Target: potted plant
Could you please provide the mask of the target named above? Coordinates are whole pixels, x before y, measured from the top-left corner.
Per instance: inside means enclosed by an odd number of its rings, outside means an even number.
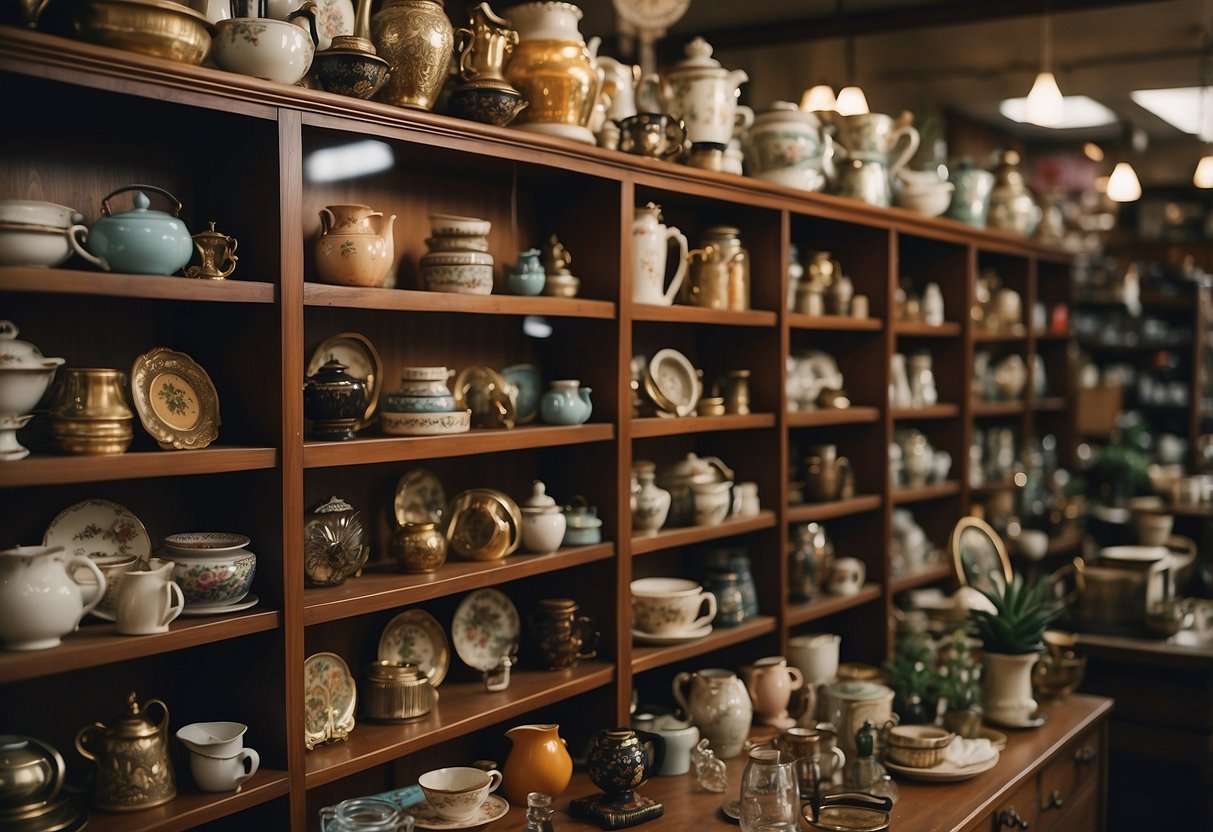
[[[946,728],[965,738],[976,738],[981,725],[983,711],[981,682],[983,666],[974,656],[968,642],[967,627],[956,628],[940,651],[938,692],[941,701],[946,703],[943,719]]]
[[[981,594],[993,605],[994,610],[974,609],[969,612],[977,635],[983,642],[985,717],[990,720],[1011,727],[1026,727],[1033,724],[1038,703],[1032,698],[1031,674],[1042,647],[1042,638],[1045,628],[1062,611],[1062,603],[1054,597],[1051,583],[1046,579],[1027,584],[1020,573],[1015,573],[1011,581],[998,590],[982,590]]]
[[[895,694],[893,706],[902,724],[917,724],[931,722],[935,719],[938,699],[937,694],[938,676],[935,667],[936,658],[932,640],[927,634],[918,632],[904,634],[898,643],[894,657],[883,666]]]

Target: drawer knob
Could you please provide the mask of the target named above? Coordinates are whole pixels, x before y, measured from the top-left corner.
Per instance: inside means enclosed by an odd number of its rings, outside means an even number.
[[[1061,809],[1063,805],[1064,801],[1059,790],[1054,789],[1050,792],[1046,801],[1040,808],[1041,813],[1055,809]]]
[[[1029,826],[1029,822],[1021,817],[1013,806],[1008,809],[998,812],[995,816],[995,828],[998,829],[1005,827],[1013,829],[1027,830]]]
[[[1096,760],[1097,754],[1094,748],[1088,745],[1081,748],[1075,752],[1074,757],[1075,762],[1080,765],[1088,765],[1092,763]]]

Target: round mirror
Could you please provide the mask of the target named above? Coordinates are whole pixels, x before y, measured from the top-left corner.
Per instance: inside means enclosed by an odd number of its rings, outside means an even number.
[[[965,517],[958,522],[951,535],[950,545],[956,577],[960,584],[984,591],[1000,591],[1011,579],[1012,573],[1008,554],[1003,542],[996,532],[984,521],[975,517]]]

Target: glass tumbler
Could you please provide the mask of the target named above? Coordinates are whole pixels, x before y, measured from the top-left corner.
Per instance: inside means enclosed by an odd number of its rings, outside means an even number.
[[[740,832],[795,832],[799,829],[800,799],[797,777],[791,759],[771,747],[759,747],[752,750],[742,777],[740,800]]]

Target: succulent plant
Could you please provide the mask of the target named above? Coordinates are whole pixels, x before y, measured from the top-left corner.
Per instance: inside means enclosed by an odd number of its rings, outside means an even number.
[[[987,653],[1018,655],[1033,653],[1042,649],[1042,637],[1047,624],[1061,613],[1064,604],[1054,596],[1052,584],[1047,580],[1037,580],[1028,585],[1020,573],[1015,573],[1012,580],[999,590],[981,590],[981,594],[987,598],[995,608],[995,612],[978,609],[970,610],[970,617]]]

